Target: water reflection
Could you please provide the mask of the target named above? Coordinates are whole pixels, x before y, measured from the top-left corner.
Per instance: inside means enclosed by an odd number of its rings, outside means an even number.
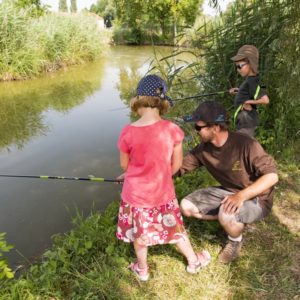
[[[0,85],[0,148],[8,147],[9,145],[13,144],[20,148],[33,137],[42,134],[46,134],[49,128],[44,121],[43,112],[52,109],[61,112],[66,112],[75,106],[80,104],[97,89],[101,89],[101,82],[103,75],[103,68],[98,67],[102,64],[98,62],[97,64],[93,64],[85,67],[80,67],[80,72],[76,68],[41,78],[29,81],[2,83]]]
[[[124,104],[128,106],[130,99],[134,96],[137,85],[142,76],[149,72],[157,74],[163,78],[166,82],[168,87],[168,95],[173,99],[191,96],[200,93],[202,89],[201,84],[201,77],[199,73],[192,63],[198,59],[187,50],[181,50],[165,47],[159,47],[152,50],[152,54],[148,57],[147,62],[143,66],[143,71],[142,73],[136,60],[129,61],[128,65],[121,65],[120,69],[119,78],[120,78],[117,87],[120,93],[120,97]],[[164,117],[173,120],[173,121],[181,117],[182,112],[189,114],[196,108],[199,103],[199,99],[190,100],[188,101],[178,101]],[[135,120],[137,116],[134,114],[130,114],[131,121]]]

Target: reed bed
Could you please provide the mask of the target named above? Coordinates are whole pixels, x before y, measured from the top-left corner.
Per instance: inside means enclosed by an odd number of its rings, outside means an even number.
[[[0,80],[13,80],[30,78],[37,75],[42,72],[51,72],[65,66],[72,65],[94,60],[101,52],[102,43],[101,34],[97,25],[95,18],[86,14],[67,15],[51,14],[47,14],[37,18],[31,18],[29,10],[23,9],[18,9],[14,6],[4,1],[0,6]]]
[[[180,35],[180,42],[190,47],[189,51],[196,57],[193,62],[185,65],[183,69],[178,69],[178,55],[182,54],[180,49],[173,54],[172,61],[168,57],[170,65],[166,74],[166,78],[172,78],[172,84],[178,86],[182,90],[190,90],[188,86],[198,87],[198,93],[207,93],[228,90],[232,87],[239,86],[243,79],[238,75],[230,58],[235,55],[237,51],[242,45],[249,44],[256,45],[260,52],[260,76],[262,85],[266,86],[271,103],[265,107],[259,107],[259,111],[261,122],[257,132],[257,138],[277,159],[293,160],[299,163],[300,135],[300,90],[299,86],[300,66],[300,2],[288,0],[254,0],[248,1],[236,0],[231,6],[229,10],[219,17],[214,19],[207,19],[198,20],[195,27],[186,31],[184,35]],[[233,115],[233,97],[225,93],[217,97],[211,98],[222,102]],[[161,71],[165,62],[163,58],[160,62],[155,62],[155,68]]]

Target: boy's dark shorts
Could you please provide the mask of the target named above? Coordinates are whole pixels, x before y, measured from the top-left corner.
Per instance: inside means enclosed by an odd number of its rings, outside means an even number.
[[[217,215],[222,201],[225,197],[234,193],[228,191],[221,187],[210,187],[203,189],[197,190],[183,198],[191,202],[198,208],[200,213],[204,215]],[[259,202],[257,196],[256,198],[245,201],[239,211],[235,216],[237,222],[244,223],[252,223],[260,220],[264,218],[263,210]]]

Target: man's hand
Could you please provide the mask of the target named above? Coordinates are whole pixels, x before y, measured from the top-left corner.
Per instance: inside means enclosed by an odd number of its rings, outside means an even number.
[[[225,213],[229,214],[233,214],[237,213],[240,209],[244,201],[238,194],[238,193],[235,194],[227,196],[222,200],[221,204],[223,204],[223,208]]]

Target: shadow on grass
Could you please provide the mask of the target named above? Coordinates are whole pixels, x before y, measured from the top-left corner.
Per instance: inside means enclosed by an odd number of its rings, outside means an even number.
[[[235,286],[235,294],[237,298],[242,297],[272,299],[295,299],[293,298],[300,295],[299,281],[300,277],[300,262],[299,251],[300,241],[298,237],[290,232],[286,226],[281,223],[273,214],[264,221],[257,223],[252,232],[245,233],[245,242],[242,258],[230,267],[233,274],[231,281],[233,286]]]
[[[295,297],[300,295],[299,281],[300,277],[300,263],[299,250],[300,242],[298,237],[293,235],[273,214],[265,220],[251,226],[251,229],[246,232],[244,236],[244,243],[241,256],[237,261],[232,263],[228,266],[232,275],[230,278],[231,291],[231,295],[230,299],[295,299]]]
[[[300,241],[299,236],[290,232],[288,228],[280,222],[280,220],[272,214],[262,221],[249,226],[244,235],[244,243],[241,256],[238,260],[225,266],[229,273],[227,277],[229,285],[229,291],[220,291],[220,295],[227,294],[226,299],[297,299],[300,295],[300,255],[299,251],[300,247]],[[191,239],[193,243],[197,247],[209,244],[217,253],[226,240],[226,235],[218,222],[208,222],[192,219],[185,222],[190,234]],[[173,253],[174,256],[180,259],[180,254]],[[214,264],[221,264],[216,259]]]

